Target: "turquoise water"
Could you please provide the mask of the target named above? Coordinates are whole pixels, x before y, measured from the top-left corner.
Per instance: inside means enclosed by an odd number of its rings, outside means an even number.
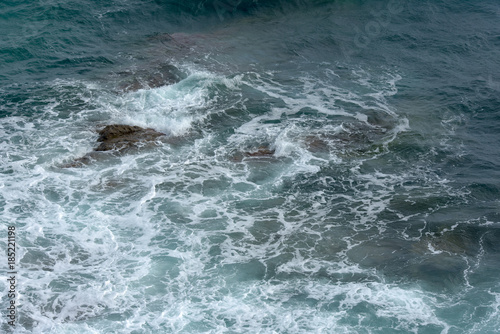
[[[131,0],[97,1],[40,0],[36,1],[3,1],[0,5],[0,203],[3,235],[0,247],[7,249],[7,225],[17,226],[17,321],[15,328],[8,324],[5,310],[0,320],[1,331],[19,333],[499,333],[500,321],[500,112],[500,4],[493,0],[393,1],[207,1]],[[126,154],[108,153],[85,166],[64,168],[96,147],[97,129],[115,123],[151,127],[168,135],[157,143]],[[159,86],[155,81],[172,64],[181,74],[179,83]],[[8,306],[7,271],[2,270],[0,283],[2,310]],[[135,80],[143,85],[139,90],[123,89]],[[274,154],[252,155],[260,149]]]

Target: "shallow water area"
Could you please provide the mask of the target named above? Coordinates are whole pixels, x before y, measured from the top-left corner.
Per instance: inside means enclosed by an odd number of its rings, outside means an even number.
[[[500,324],[499,205],[497,113],[498,105],[499,5],[493,1],[468,2],[453,0],[437,2],[329,1],[265,2],[192,2],[119,0],[111,3],[42,0],[33,5],[7,2],[0,7],[7,38],[0,41],[0,203],[3,231],[15,224],[17,236],[17,322],[14,329],[3,315],[0,321],[1,331],[21,333],[496,333]],[[95,152],[99,129],[113,123],[151,128],[166,135],[128,151]],[[2,305],[8,305],[6,272],[1,274],[0,286]],[[90,152],[97,153],[86,164],[73,164]],[[1,247],[7,247],[7,238],[0,238]]]

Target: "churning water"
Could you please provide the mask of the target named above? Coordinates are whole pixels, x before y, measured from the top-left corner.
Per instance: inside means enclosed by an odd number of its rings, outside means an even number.
[[[495,0],[387,1],[351,1],[149,0],[77,1],[62,0],[4,1],[0,5],[0,169],[1,248],[7,249],[7,226],[16,226],[18,317],[14,328],[8,324],[8,271],[1,271],[2,331],[20,333],[494,333],[500,332],[500,5]],[[157,142],[128,153],[106,153],[85,166],[70,164],[96,147],[97,130],[108,124],[126,124],[152,128],[167,135]],[[157,82],[174,65],[182,80],[168,86]]]

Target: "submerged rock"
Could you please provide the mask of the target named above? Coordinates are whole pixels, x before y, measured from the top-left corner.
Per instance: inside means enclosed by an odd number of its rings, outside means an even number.
[[[61,165],[59,166],[62,168],[77,168],[82,167],[91,163],[94,159],[93,154],[94,156],[93,152],[91,152],[82,157],[76,159],[71,162]]]
[[[154,142],[159,138],[166,135],[164,133],[158,132],[150,128],[142,128],[138,126],[134,126],[119,124],[109,125],[98,131],[99,137],[97,140],[100,144],[92,151],[81,157],[61,166],[63,168],[74,168],[81,167],[88,165],[94,161],[102,159],[108,154],[114,152],[124,153],[128,150],[145,146]]]
[[[245,158],[266,158],[273,157],[275,152],[275,150],[267,146],[260,146],[255,150],[243,152],[239,152],[233,155],[231,159],[234,162],[240,162]]]
[[[245,152],[244,155],[248,157],[261,157],[270,156],[274,155],[275,151],[274,149],[269,149],[271,148],[261,146],[261,147],[258,148],[257,151],[249,152]]]
[[[98,132],[99,138],[96,140],[101,143],[94,151],[108,151],[113,150],[122,151],[125,149],[133,147],[137,147],[144,143],[155,141],[158,137],[166,135],[149,128],[142,128],[137,126],[123,125],[117,124],[119,125],[109,125]]]
[[[222,41],[226,39],[227,35],[228,34],[221,30],[208,33],[187,33],[181,32],[157,34],[149,37],[148,40],[161,42],[169,51],[181,50],[185,53],[189,50],[197,49],[204,50],[223,45]]]
[[[357,123],[349,123],[343,124],[337,131],[326,133],[316,133],[308,135],[304,138],[304,142],[307,149],[313,153],[328,153],[333,151],[339,154],[351,156],[353,155],[366,154],[372,152],[376,152],[388,137],[389,129],[361,122]]]
[[[156,88],[177,83],[186,77],[184,74],[174,66],[169,64],[163,64],[146,70],[145,69],[134,71],[128,71],[117,73],[123,78],[119,85],[119,89],[126,92],[133,92],[141,89]]]
[[[308,135],[304,140],[308,150],[314,153],[321,152],[329,152],[330,148],[330,141],[322,135]]]

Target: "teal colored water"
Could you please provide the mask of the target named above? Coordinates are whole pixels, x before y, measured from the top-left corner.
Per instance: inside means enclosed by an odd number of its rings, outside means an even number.
[[[17,227],[17,292],[18,318],[15,329],[7,323],[7,257],[1,262],[2,332],[29,333],[499,333],[500,321],[500,4],[494,0],[390,1],[286,1],[208,0],[204,1],[136,0],[92,1],[40,0],[36,1],[3,1],[0,7],[0,186],[1,248],[7,249],[7,225]],[[75,166],[74,161],[96,148],[97,129],[116,123],[152,128],[167,135],[160,141],[129,153],[104,153],[87,165]],[[163,85],[174,67],[180,81]]]

